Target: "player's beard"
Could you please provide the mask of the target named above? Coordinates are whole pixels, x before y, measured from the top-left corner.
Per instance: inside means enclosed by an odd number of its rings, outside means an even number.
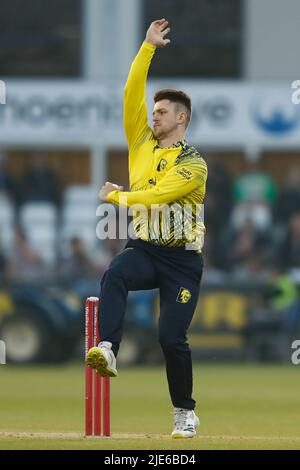
[[[156,127],[153,127],[153,134],[156,140],[160,139],[164,134],[164,133],[160,126]]]
[[[153,127],[153,134],[156,140],[160,140],[168,136],[174,129],[172,128],[168,128],[161,126],[163,125],[158,125],[157,127]]]

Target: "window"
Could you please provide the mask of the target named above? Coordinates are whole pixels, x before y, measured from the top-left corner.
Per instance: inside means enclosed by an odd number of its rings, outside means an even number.
[[[80,44],[81,20],[81,0],[1,0],[0,31],[0,76],[33,77],[71,77],[80,75],[80,60],[81,48]]]
[[[160,50],[159,58],[155,57],[152,63],[150,74],[157,77],[176,76],[190,78],[238,78],[241,74],[241,0],[144,0],[144,27],[145,31],[153,20],[163,17],[169,20],[172,29],[170,34],[171,46]]]

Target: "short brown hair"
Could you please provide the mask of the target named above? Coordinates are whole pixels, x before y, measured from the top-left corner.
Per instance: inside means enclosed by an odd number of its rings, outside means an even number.
[[[177,103],[182,105],[186,108],[187,114],[186,128],[187,127],[188,127],[191,117],[192,108],[191,104],[191,100],[189,96],[185,93],[183,91],[172,89],[163,89],[158,91],[157,91],[154,96],[154,103],[155,103],[161,100],[166,99],[172,102]]]

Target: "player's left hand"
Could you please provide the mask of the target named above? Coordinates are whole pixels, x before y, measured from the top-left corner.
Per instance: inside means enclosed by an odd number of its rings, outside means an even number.
[[[123,191],[123,186],[120,186],[116,184],[114,184],[110,182],[106,182],[102,187],[100,190],[99,194],[99,198],[103,201],[107,201],[107,197],[110,192],[118,190],[121,191]]]
[[[170,32],[170,28],[168,27],[169,23],[165,18],[162,18],[162,19],[152,22],[148,30],[147,31],[145,41],[157,47],[163,47],[170,43],[170,39],[165,39],[165,36]]]

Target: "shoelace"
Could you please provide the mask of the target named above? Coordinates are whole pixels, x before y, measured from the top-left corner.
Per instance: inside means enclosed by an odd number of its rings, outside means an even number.
[[[187,426],[187,410],[181,409],[177,409],[179,410],[173,411],[174,417],[174,426],[178,429],[185,429]]]

